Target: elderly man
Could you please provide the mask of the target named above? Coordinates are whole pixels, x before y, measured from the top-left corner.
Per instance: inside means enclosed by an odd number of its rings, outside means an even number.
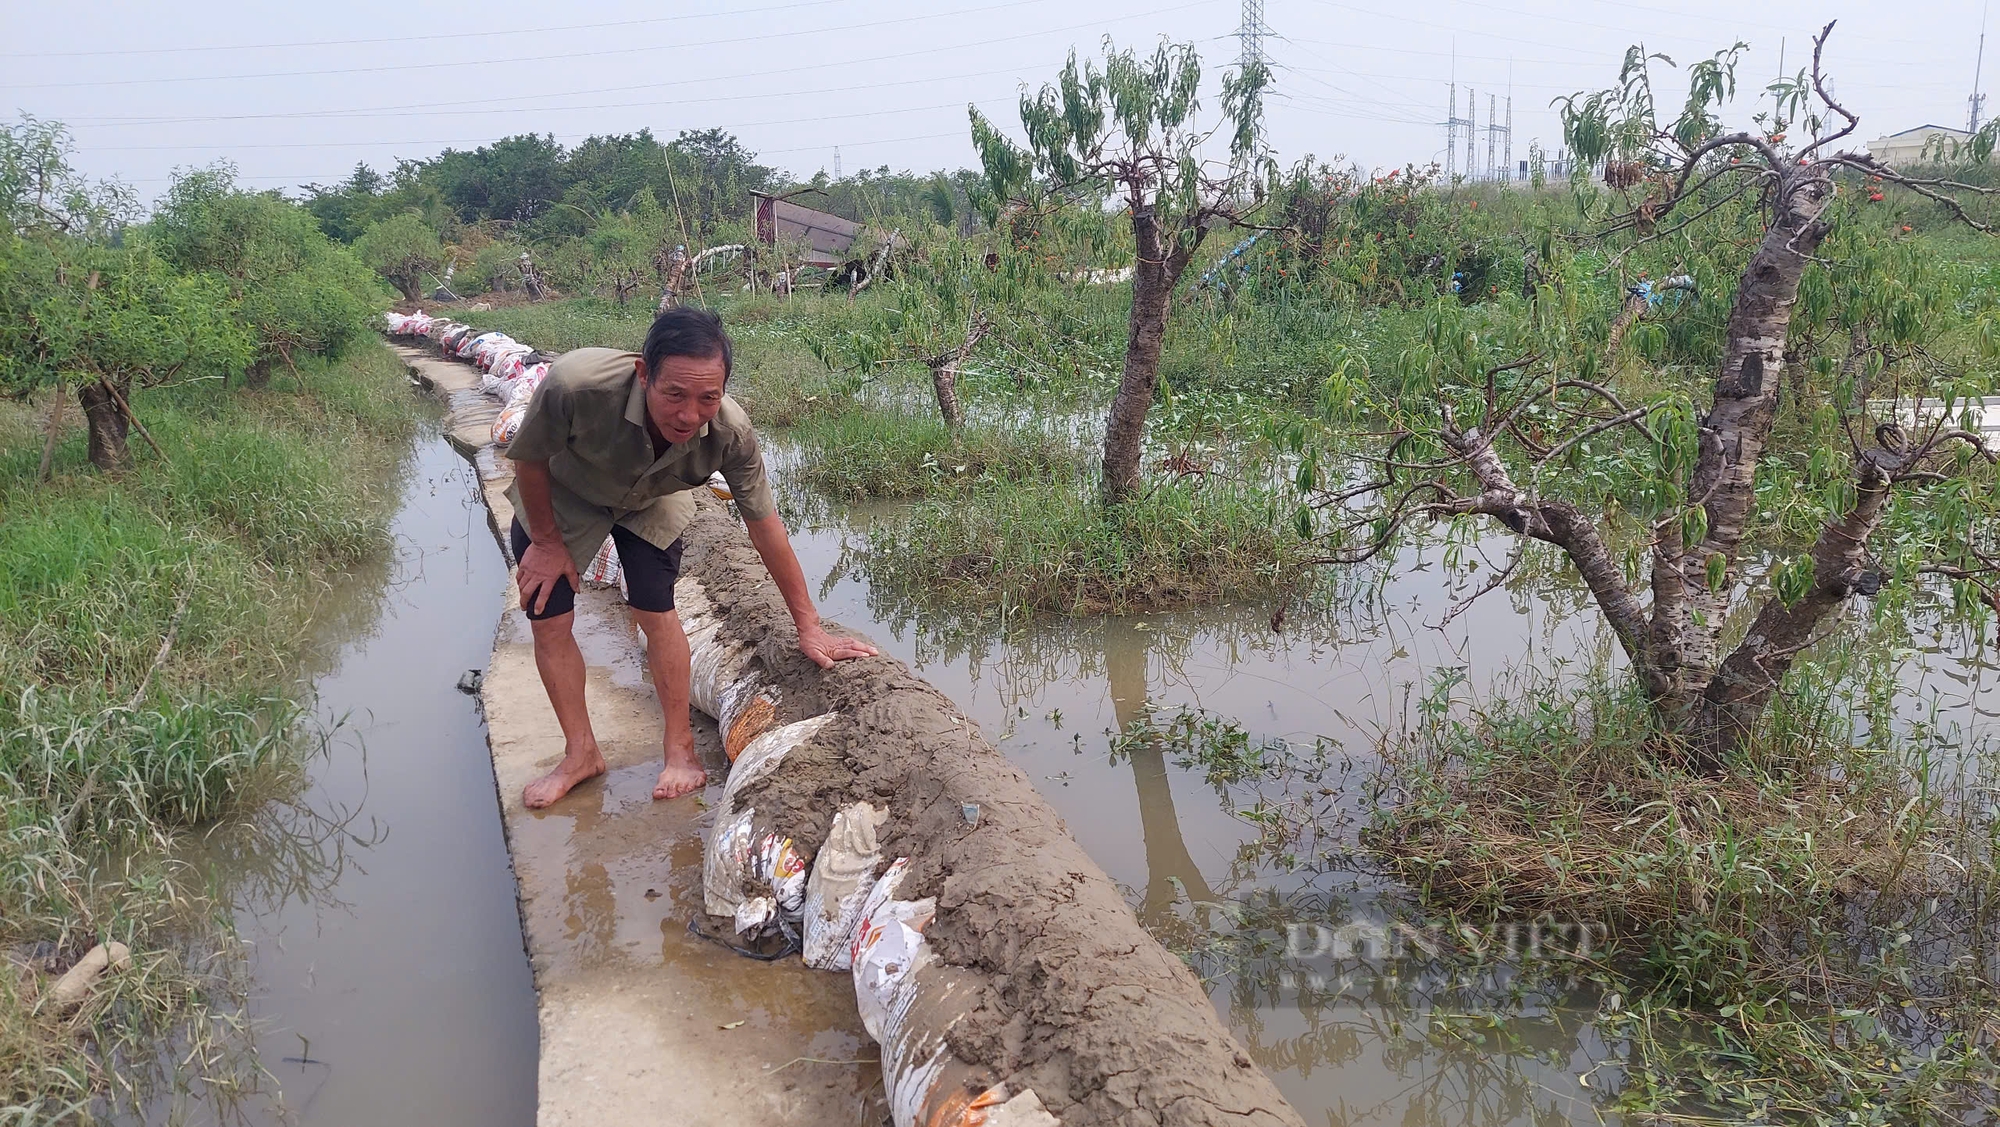
[[[690,720],[690,650],[673,604],[684,530],[694,514],[692,492],[719,470],[730,486],[753,543],[797,623],[800,650],[821,666],[878,652],[862,642],[830,636],[822,627],[784,525],[777,515],[750,419],[725,391],[732,364],[731,342],[715,314],[679,306],[658,315],[639,354],[595,347],[568,352],[552,364],[507,451],[517,474],[509,495],[517,515],[511,529],[522,606],[530,620],[537,666],[566,740],[563,762],[524,789],[528,808],[548,807],[580,783],[606,771],[585,706],[585,663],[572,631],[578,575],[610,535],[622,564],[631,612],[646,639],[647,661],[664,714],[664,765],[652,797],[667,800],[702,788],[707,778],[696,754]]]

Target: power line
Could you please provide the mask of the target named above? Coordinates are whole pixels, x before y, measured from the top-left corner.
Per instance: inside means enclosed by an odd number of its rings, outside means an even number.
[[[599,57],[667,50],[678,51],[880,27],[1015,8],[1028,4],[1049,3],[1053,0],[1008,0],[1002,3],[830,27],[791,30],[705,41],[511,57],[374,66],[215,75],[187,75],[156,78],[20,84],[0,84],[0,88],[23,89],[65,89],[200,82],[382,73],[521,63],[541,63],[554,60]]]

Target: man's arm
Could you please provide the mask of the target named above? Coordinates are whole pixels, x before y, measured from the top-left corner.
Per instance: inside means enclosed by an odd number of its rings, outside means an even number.
[[[557,525],[551,497],[551,482],[547,460],[514,461],[516,480],[524,509],[520,516],[532,542],[518,562],[517,580],[524,606],[540,614],[558,580],[568,579],[573,590],[581,590],[581,581]]]
[[[830,668],[837,661],[878,655],[879,651],[865,642],[830,635],[822,627],[804,576],[781,518],[774,512],[758,518],[746,518],[745,523],[751,541],[780,591],[797,626],[801,651],[823,668]]]

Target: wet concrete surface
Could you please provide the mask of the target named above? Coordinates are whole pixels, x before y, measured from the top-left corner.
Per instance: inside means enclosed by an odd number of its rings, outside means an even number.
[[[691,1125],[881,1123],[884,1113],[876,1048],[860,1026],[848,976],[807,970],[796,960],[755,962],[689,932],[689,922],[701,914],[701,850],[709,803],[719,796],[726,767],[713,727],[697,717],[697,738],[713,782],[703,795],[656,803],[650,796],[662,759],[662,716],[644,664],[642,643],[616,591],[585,591],[578,600],[575,630],[588,665],[587,694],[594,731],[611,770],[546,810],[529,811],[521,803],[521,788],[560,761],[564,741],[535,669],[528,627],[510,582],[484,613],[501,619],[482,685],[501,814],[519,885],[520,916],[537,992],[541,1046],[537,1122],[543,1126],[660,1123]],[[472,456],[496,529],[510,521],[505,463],[475,449],[484,436],[465,423],[453,442]],[[398,351],[457,407],[477,373],[415,349]]]

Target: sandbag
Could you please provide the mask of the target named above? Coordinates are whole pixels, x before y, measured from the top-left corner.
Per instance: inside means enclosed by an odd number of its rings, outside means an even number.
[[[703,882],[704,906],[709,915],[735,917],[739,933],[760,930],[782,918],[795,925],[804,906],[807,860],[789,837],[775,831],[755,832],[755,807],[739,807],[743,789],[778,770],[787,754],[810,740],[835,718],[829,714],[767,731],[751,742],[732,767],[704,851]]]
[[[875,884],[866,900],[850,951],[857,1006],[866,1031],[881,1045],[883,1075],[894,1127],[991,1127],[996,1122],[1045,1126],[1056,1123],[1030,1090],[1011,1094],[987,1066],[964,1062],[949,1045],[951,1028],[976,1005],[979,979],[936,958],[923,935],[936,913],[935,899],[901,900],[896,895],[909,861],[899,857]]]
[[[622,564],[615,550],[615,541],[608,536],[601,545],[589,565],[585,568],[580,577],[585,584],[593,584],[601,587],[622,586]]]
[[[526,412],[526,402],[509,402],[495,417],[491,430],[491,441],[503,453],[519,429]]]
[[[539,363],[528,367],[517,377],[509,382],[507,393],[510,404],[519,404],[525,406],[541,383],[546,377],[549,366],[545,363]]]
[[[676,593],[677,610],[689,640],[692,663],[691,700],[694,706],[717,722],[726,754],[733,763],[750,743],[777,722],[780,694],[753,665],[751,648],[724,636],[720,614],[707,599],[699,584],[684,584]]]
[[[881,862],[876,833],[888,816],[887,809],[859,801],[836,812],[831,828],[813,863],[807,883],[802,916],[802,959],[808,967],[838,971],[851,969],[854,934],[861,921],[863,910],[876,882],[875,870]]]

